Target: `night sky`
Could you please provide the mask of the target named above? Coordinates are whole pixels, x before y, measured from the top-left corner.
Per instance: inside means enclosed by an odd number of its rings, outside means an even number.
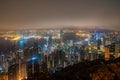
[[[7,30],[12,29],[22,29],[41,28],[46,28],[65,27],[74,26],[90,28],[95,26],[99,28],[99,27],[110,28],[118,29],[120,26],[120,0],[0,0],[0,30],[5,29]]]

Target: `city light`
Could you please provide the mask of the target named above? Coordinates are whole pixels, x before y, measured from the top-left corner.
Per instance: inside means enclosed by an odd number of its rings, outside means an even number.
[[[120,80],[120,0],[0,0],[0,80]]]
[[[87,39],[86,37],[85,41],[89,41],[88,37]]]
[[[19,40],[20,38],[20,36],[17,36],[14,38],[10,40]]]
[[[0,71],[2,71],[3,70],[0,66]]]
[[[33,60],[34,60],[38,59],[35,57],[30,58]]]
[[[34,74],[35,72],[39,72],[38,73],[42,71],[44,72],[46,71],[55,73],[55,71],[60,71],[61,69],[66,67],[70,65],[72,66],[73,65],[81,62],[85,60],[92,61],[98,59],[103,59],[107,60],[110,59],[111,55],[116,58],[118,58],[120,55],[119,51],[120,49],[119,43],[111,43],[113,42],[120,39],[120,37],[118,34],[116,35],[109,33],[101,33],[104,35],[100,35],[100,33],[91,33],[88,31],[82,30],[84,31],[76,31],[72,30],[72,32],[68,30],[61,31],[61,30],[47,34],[49,30],[45,32],[40,30],[33,34],[29,32],[28,33],[32,35],[29,35],[28,37],[27,33],[24,34],[18,34],[23,36],[18,36],[9,34],[10,37],[9,38],[7,34],[7,39],[5,40],[6,36],[3,37],[3,40],[9,42],[8,41],[10,40],[12,43],[12,51],[8,51],[10,55],[3,57],[0,54],[0,60],[5,63],[3,63],[0,69],[0,71],[5,72],[9,72],[12,74],[16,73],[14,71],[18,72],[17,71],[17,68],[20,72],[20,75],[22,76],[17,77],[19,76],[13,77],[21,80],[21,79],[30,78],[29,75],[32,77],[35,77],[32,75],[28,73],[30,73]],[[9,64],[7,60],[14,62],[11,64]],[[10,74],[7,76],[11,77],[11,80],[13,78]],[[63,31],[64,33],[64,34],[62,33]],[[10,67],[10,69],[7,68]],[[11,72],[9,71],[12,70]],[[76,32],[76,36],[75,34]],[[67,37],[66,35],[67,33]]]

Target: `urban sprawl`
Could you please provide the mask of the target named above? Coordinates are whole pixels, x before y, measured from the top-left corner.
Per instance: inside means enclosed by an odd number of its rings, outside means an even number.
[[[69,29],[48,29],[46,30],[30,30],[12,31],[0,32],[0,73],[4,73],[4,79],[6,80],[8,77],[8,80],[23,80],[31,77],[36,77],[38,73],[47,71],[51,73],[55,73],[66,67],[86,60],[91,61],[97,59],[103,59],[108,60],[114,58],[120,57],[120,31],[104,30],[95,29],[91,30]]]

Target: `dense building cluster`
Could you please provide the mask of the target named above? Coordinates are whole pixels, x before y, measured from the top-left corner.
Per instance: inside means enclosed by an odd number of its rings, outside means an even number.
[[[116,31],[111,31],[105,30],[107,31],[99,30],[81,30],[62,29],[58,30],[40,30],[14,31],[6,32],[2,34],[0,34],[1,36],[1,44],[7,45],[5,46],[0,46],[0,52],[1,50],[0,57],[0,63],[1,63],[0,67],[0,71],[8,76],[8,80],[18,80],[30,78],[29,79],[37,78],[39,74],[44,73],[55,73],[62,70],[62,69],[73,65],[86,60],[90,61],[98,59],[103,59],[107,60],[115,58],[118,58],[120,55],[120,32]],[[98,70],[98,72],[91,74],[91,77],[98,75],[102,72],[102,70]],[[76,80],[77,80],[77,75],[75,79]],[[6,43],[8,44],[3,44]],[[108,75],[110,74],[105,74]]]

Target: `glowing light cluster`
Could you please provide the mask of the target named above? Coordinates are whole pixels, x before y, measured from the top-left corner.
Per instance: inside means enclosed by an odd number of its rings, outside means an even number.
[[[89,39],[90,35],[91,34],[85,33],[87,34],[83,33],[77,33],[74,35],[82,37],[88,37]]]
[[[19,40],[20,38],[20,36],[17,36],[14,38],[10,40]]]

